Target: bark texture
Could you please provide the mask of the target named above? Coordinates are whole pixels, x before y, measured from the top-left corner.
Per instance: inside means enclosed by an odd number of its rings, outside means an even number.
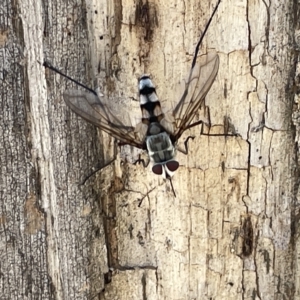
[[[192,299],[237,300],[300,299],[299,271],[298,148],[299,114],[297,108],[299,87],[296,82],[300,72],[297,62],[299,51],[299,9],[296,1],[223,0],[201,47],[202,54],[216,49],[220,57],[219,72],[199,116],[211,121],[210,135],[233,131],[239,136],[231,137],[200,135],[200,127],[189,130],[180,140],[194,134],[195,139],[189,143],[189,156],[178,153],[180,167],[173,179],[176,198],[168,183],[152,174],[149,168],[132,164],[138,152],[126,146],[119,149],[112,138],[83,121],[67,108],[61,94],[67,88],[78,88],[65,79],[42,67],[40,63],[45,59],[76,79],[91,87],[100,86],[103,93],[109,95],[122,118],[138,122],[140,111],[137,96],[137,78],[144,73],[151,74],[162,104],[180,97],[175,88],[187,75],[197,41],[216,3],[212,1],[140,0],[79,0],[63,1],[3,0],[0,4],[0,87],[1,92],[0,145],[1,178],[0,183],[0,299]],[[98,167],[103,169],[87,178]],[[203,126],[204,133],[208,133],[208,126]]]

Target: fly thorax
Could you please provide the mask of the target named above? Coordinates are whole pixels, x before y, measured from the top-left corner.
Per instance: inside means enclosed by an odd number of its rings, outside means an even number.
[[[175,154],[175,149],[170,139],[170,137],[167,133],[167,132],[164,131],[157,134],[147,136],[146,141],[149,156],[151,160],[152,161],[156,163],[163,162],[174,158]]]

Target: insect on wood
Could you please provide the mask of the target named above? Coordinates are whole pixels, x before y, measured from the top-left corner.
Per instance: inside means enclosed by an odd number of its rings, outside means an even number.
[[[66,90],[63,95],[66,104],[77,114],[89,122],[95,125],[117,139],[123,145],[127,144],[141,149],[147,151],[149,158],[147,162],[142,161],[145,167],[151,160],[153,173],[160,175],[167,179],[171,179],[180,164],[175,159],[176,151],[188,154],[187,139],[183,150],[176,144],[184,131],[200,123],[191,123],[202,104],[216,77],[219,66],[219,58],[216,52],[211,52],[198,58],[199,48],[221,1],[219,0],[196,46],[190,71],[184,84],[181,96],[177,103],[171,111],[167,112],[161,108],[160,102],[156,92],[155,86],[148,75],[143,75],[139,78],[138,85],[140,101],[140,106],[142,113],[142,120],[134,127],[126,124],[112,112],[105,95],[102,94],[99,89],[94,90],[83,85],[71,78],[45,62],[44,66],[49,68],[79,85],[86,90]]]

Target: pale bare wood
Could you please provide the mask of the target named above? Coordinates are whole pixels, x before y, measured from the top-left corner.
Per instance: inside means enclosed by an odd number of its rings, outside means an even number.
[[[220,55],[220,66],[217,78],[206,100],[212,124],[211,133],[222,133],[224,117],[229,118],[239,137],[216,137],[200,136],[200,127],[189,131],[182,139],[193,133],[197,137],[190,143],[189,156],[178,155],[181,166],[174,178],[175,198],[168,184],[141,166],[127,163],[118,155],[115,162],[88,179],[84,185],[78,185],[97,164],[104,165],[112,159],[114,150],[113,140],[78,118],[65,106],[61,94],[70,83],[44,69],[37,63],[46,57],[52,63],[89,86],[98,85],[114,99],[117,108],[130,111],[133,123],[140,114],[137,98],[137,77],[150,72],[162,104],[173,97],[177,82],[186,77],[197,40],[215,4],[177,1],[138,2],[86,1],[85,8],[81,2],[50,1],[44,3],[21,0],[18,7],[10,7],[11,3],[2,3],[1,17],[6,25],[1,32],[0,45],[5,57],[1,81],[3,110],[1,121],[1,213],[1,299],[39,298],[52,299],[217,299],[299,299],[297,219],[297,166],[293,128],[291,124],[293,93],[291,85],[294,69],[292,2],[282,0],[269,3],[254,1],[223,1],[206,37],[202,49],[203,53],[215,49]],[[136,153],[127,146],[121,156],[133,161]]]

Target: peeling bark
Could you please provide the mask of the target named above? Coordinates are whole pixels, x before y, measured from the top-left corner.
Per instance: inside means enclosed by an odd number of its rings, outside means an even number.
[[[72,77],[91,87],[99,86],[110,98],[121,115],[135,123],[141,115],[137,100],[137,78],[145,72],[151,75],[162,105],[179,96],[175,91],[179,81],[185,78],[190,67],[194,48],[216,2],[131,0],[117,1],[90,0],[82,1],[4,1],[0,2],[0,79],[2,116],[0,120],[0,163],[1,167],[0,244],[1,299],[252,299],[299,299],[298,190],[298,148],[299,114],[298,109],[299,79],[299,10],[295,1],[222,1],[201,48],[202,54],[216,49],[220,57],[219,73],[200,113],[210,120],[212,127],[203,126],[202,131],[211,135],[200,135],[201,128],[191,128],[181,139],[181,144],[190,134],[196,137],[189,142],[189,156],[178,153],[180,168],[172,181],[177,195],[175,199],[169,184],[141,166],[132,164],[139,153],[129,147],[117,148],[113,139],[74,115],[63,102],[62,93],[67,88],[79,88],[39,64],[46,59]],[[236,137],[213,136],[228,131],[236,133]],[[102,170],[88,177],[97,168]]]

